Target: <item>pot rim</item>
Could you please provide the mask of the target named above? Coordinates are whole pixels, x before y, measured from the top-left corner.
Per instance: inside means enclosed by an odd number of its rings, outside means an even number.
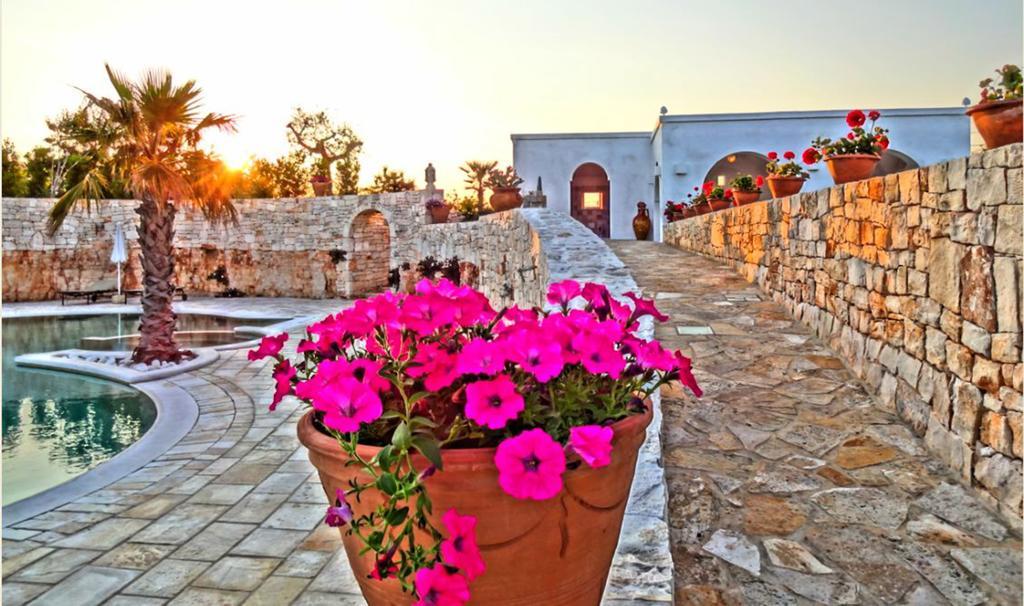
[[[768,180],[785,181],[805,181],[808,179],[801,177],[787,176],[775,175],[769,175],[765,178]]]
[[[1014,105],[1019,105],[1024,103],[1024,99],[1001,99],[1003,100],[991,101],[982,103],[982,101],[969,107],[965,111],[966,116],[974,113],[994,109],[1000,109]]]
[[[825,157],[823,161],[829,162],[838,159],[870,159],[880,161],[882,155],[870,154],[839,154]]]

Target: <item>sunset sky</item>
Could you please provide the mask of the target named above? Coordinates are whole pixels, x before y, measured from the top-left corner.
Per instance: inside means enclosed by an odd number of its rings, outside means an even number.
[[[23,152],[47,135],[43,119],[80,103],[77,87],[107,95],[111,92],[102,69],[104,61],[133,76],[150,67],[168,68],[179,79],[196,79],[205,91],[206,109],[239,115],[239,132],[210,141],[232,166],[240,166],[249,155],[275,157],[287,151],[284,126],[294,106],[320,110],[350,124],[365,142],[362,177],[365,184],[384,163],[422,180],[423,167],[432,160],[442,186],[452,188],[461,181],[458,165],[469,158],[511,162],[510,133],[639,130],[652,129],[662,104],[672,113],[690,113],[959,105],[963,97],[977,98],[977,82],[998,66],[1022,59],[1021,0],[870,0],[853,3],[811,0],[554,1],[550,0],[393,2],[297,1],[2,0],[0,126]]]

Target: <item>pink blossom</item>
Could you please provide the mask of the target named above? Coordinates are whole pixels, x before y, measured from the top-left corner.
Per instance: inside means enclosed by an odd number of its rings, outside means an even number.
[[[581,294],[594,310],[603,309],[608,308],[608,302],[611,298],[610,293],[604,285],[593,283],[586,283],[583,288]]]
[[[451,385],[460,375],[457,369],[457,357],[441,346],[432,343],[428,343],[420,346],[412,361],[414,365],[409,367],[408,372],[409,376],[416,378],[423,378],[424,386],[428,391],[435,392]]]
[[[443,522],[448,532],[448,536],[441,544],[440,549],[441,559],[446,565],[457,568],[464,573],[470,582],[484,572],[486,567],[476,542],[476,530],[477,519],[473,516],[461,516],[454,508],[448,510],[443,517]]]
[[[675,359],[676,364],[672,375],[679,375],[676,378],[684,385],[689,388],[692,393],[698,397],[702,396],[702,392],[692,372],[691,360],[680,352],[675,352]]]
[[[536,330],[526,330],[518,332],[511,336],[507,342],[509,357],[525,371],[533,375],[539,382],[544,383],[559,375],[564,367],[564,361],[561,348],[558,343],[547,338]]]
[[[512,438],[505,439],[496,449],[495,461],[499,474],[499,484],[506,493],[518,499],[546,500],[558,494],[563,487],[562,476],[566,463],[564,449],[542,429],[536,428],[524,432]]]
[[[547,296],[547,301],[554,305],[559,305],[566,308],[571,300],[580,295],[582,291],[580,284],[573,280],[564,280],[549,285]]]
[[[404,326],[422,336],[430,335],[443,326],[450,324],[454,321],[454,313],[452,304],[436,293],[418,295],[409,295],[404,299],[398,321]]]
[[[321,393],[329,394],[340,382],[348,380],[355,381],[377,392],[384,392],[389,390],[391,386],[390,382],[380,376],[381,363],[365,359],[360,359],[350,362],[344,359],[324,360],[318,365],[316,374],[308,380],[298,383],[295,388],[295,393],[299,398],[313,402],[321,397]]]
[[[261,340],[256,350],[250,350],[248,353],[248,360],[254,361],[278,355],[282,349],[284,344],[288,339],[287,331],[277,335],[271,336],[264,336]]]
[[[612,379],[618,379],[625,367],[626,363],[624,357],[615,347],[614,341],[603,336],[580,334],[574,340],[574,346],[580,353],[581,363],[588,372],[595,374],[607,373]]]
[[[614,436],[614,431],[611,427],[594,425],[572,427],[570,431],[569,442],[574,451],[592,468],[599,468],[611,463],[612,440]]]
[[[296,370],[288,360],[284,360],[275,367],[272,377],[275,381],[275,390],[272,401],[269,407],[271,411],[275,410],[277,406],[284,397],[292,392],[292,380],[296,375]]]
[[[470,383],[466,388],[466,401],[465,412],[467,417],[480,425],[493,429],[501,429],[511,420],[515,419],[524,408],[524,401],[522,397],[516,390],[516,384],[507,375],[500,375],[492,380]]]
[[[638,318],[647,315],[652,316],[660,322],[664,322],[668,320],[668,316],[659,311],[652,300],[645,299],[631,292],[628,292],[624,295],[634,303],[634,315]]]
[[[327,513],[325,518],[325,522],[328,526],[335,527],[340,527],[350,523],[354,516],[353,511],[347,502],[345,496],[345,492],[341,489],[336,489],[336,496],[333,505],[327,507]]]
[[[358,431],[363,423],[369,423],[379,418],[383,411],[381,399],[377,393],[365,385],[350,377],[327,383],[313,390],[311,401],[314,408],[325,413],[323,421],[325,425],[340,432],[347,433]]]
[[[441,564],[436,564],[430,568],[421,568],[416,573],[414,585],[419,599],[414,606],[461,606],[468,602],[470,595],[466,578],[461,575],[451,573]]]
[[[631,349],[641,367],[648,370],[656,370],[664,372],[668,372],[672,370],[676,367],[676,360],[674,356],[670,351],[666,350],[656,341],[642,341],[638,340],[631,343]]]
[[[480,374],[493,375],[503,371],[507,359],[500,343],[491,342],[479,337],[472,339],[464,345],[459,353],[456,367],[457,373],[465,375]]]

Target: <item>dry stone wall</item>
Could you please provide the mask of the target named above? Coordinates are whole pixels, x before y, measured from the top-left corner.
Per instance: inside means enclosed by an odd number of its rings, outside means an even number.
[[[664,241],[676,247],[729,261],[750,281],[754,281],[841,353],[852,370],[876,390],[883,405],[901,416],[937,454],[1006,513],[1019,518],[1022,508],[1022,311],[1022,147],[1017,144],[919,169],[737,208],[674,223],[665,228]]]

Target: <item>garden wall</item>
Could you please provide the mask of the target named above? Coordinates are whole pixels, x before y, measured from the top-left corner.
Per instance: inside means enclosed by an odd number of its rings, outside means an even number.
[[[1019,518],[1022,507],[1022,305],[1022,147],[1017,144],[920,169],[736,208],[670,224],[664,231],[664,241],[676,247],[732,262],[749,281],[755,281],[843,356],[853,372],[876,390],[884,407],[897,412],[926,442],[927,446],[1006,513]]]

